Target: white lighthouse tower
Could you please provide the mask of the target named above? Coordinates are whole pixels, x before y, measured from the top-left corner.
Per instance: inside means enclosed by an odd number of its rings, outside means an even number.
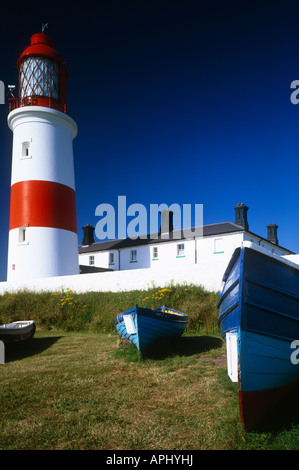
[[[19,98],[9,98],[10,111],[8,118],[8,124],[13,133],[10,215],[7,280],[21,280],[75,274],[79,274],[78,247],[73,152],[73,140],[77,133],[77,126],[73,119],[66,114],[66,85],[68,73],[65,65],[55,48],[55,42],[43,32],[31,36],[31,43],[23,52],[19,58],[17,64],[19,75]]]

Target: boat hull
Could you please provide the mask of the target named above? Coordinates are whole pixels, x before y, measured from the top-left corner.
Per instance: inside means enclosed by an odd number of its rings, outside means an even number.
[[[30,338],[34,336],[36,327],[34,321],[18,321],[9,324],[1,325],[0,328],[0,340],[6,343],[10,342],[21,341]]]
[[[121,338],[127,339],[131,343],[135,345],[142,355],[146,353],[152,346],[160,342],[165,341],[169,338],[178,338],[184,333],[188,320],[188,316],[184,313],[169,309],[164,309],[168,311],[163,311],[159,309],[153,310],[148,308],[136,307],[123,313],[119,314],[115,317],[115,323],[116,329]]]
[[[218,305],[219,311],[218,323],[223,337],[227,343],[228,369],[230,377],[238,383],[239,404],[241,421],[245,429],[250,430],[256,428],[266,414],[290,388],[299,383],[299,366],[296,361],[292,361],[293,341],[299,340],[299,266],[251,247],[244,247],[236,250],[231,260],[224,276],[224,284]],[[234,346],[230,347],[228,343],[233,336]]]

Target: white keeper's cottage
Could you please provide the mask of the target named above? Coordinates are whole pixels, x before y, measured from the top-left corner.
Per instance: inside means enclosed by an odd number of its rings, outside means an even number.
[[[177,278],[177,273],[185,273],[186,283],[195,280],[209,290],[216,290],[220,289],[223,274],[235,249],[245,242],[251,242],[261,247],[273,255],[282,256],[293,255],[291,251],[278,244],[277,231],[278,226],[274,224],[268,224],[266,238],[249,231],[247,216],[248,207],[244,204],[238,204],[235,208],[235,222],[224,222],[202,226],[202,236],[190,236],[190,231],[186,237],[183,231],[173,230],[173,214],[169,211],[162,211],[161,216],[161,228],[157,239],[150,235],[145,239],[128,239],[94,242],[94,228],[88,224],[83,229],[84,234],[82,244],[79,248],[79,262],[81,273],[88,273],[108,271],[127,271],[148,270],[148,278],[150,271],[153,280],[160,277],[163,272],[168,274],[168,279],[173,272],[172,279],[174,283],[182,281]],[[189,273],[192,278],[187,278]]]

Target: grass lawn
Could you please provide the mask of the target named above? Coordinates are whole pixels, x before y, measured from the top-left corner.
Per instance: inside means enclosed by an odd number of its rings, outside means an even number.
[[[236,387],[227,377],[225,347],[220,337],[206,335],[184,336],[171,353],[148,359],[141,359],[132,348],[123,351],[118,344],[117,334],[108,334],[52,331],[38,331],[33,339],[26,342],[6,346],[6,363],[1,365],[0,412],[1,417],[0,450],[27,449],[50,449],[149,450],[226,450],[299,449],[299,420],[272,430],[255,433],[245,433],[240,423]]]

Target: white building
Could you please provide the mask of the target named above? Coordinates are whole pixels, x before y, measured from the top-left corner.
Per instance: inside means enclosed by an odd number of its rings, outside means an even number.
[[[220,289],[222,277],[235,248],[241,246],[243,242],[251,242],[263,248],[269,253],[279,256],[284,256],[294,254],[289,250],[278,245],[277,232],[277,225],[271,223],[267,227],[267,239],[249,231],[247,216],[248,207],[243,204],[235,206],[235,222],[225,222],[202,226],[202,236],[184,236],[183,231],[172,230],[172,213],[161,212],[162,220],[161,227],[168,225],[163,223],[163,217],[169,217],[169,232],[165,233],[162,228],[157,240],[150,235],[145,239],[129,239],[106,241],[94,243],[93,234],[94,228],[89,225],[83,227],[84,233],[83,243],[79,248],[79,261],[81,273],[88,273],[112,270],[117,271],[142,270],[139,275],[144,275],[144,270],[148,270],[153,280],[160,277],[162,273],[173,273],[173,281],[177,282],[176,273],[184,271],[186,282],[192,282],[197,273],[201,284],[208,289],[215,290]],[[193,278],[188,279],[188,271]]]
[[[70,289],[78,293],[93,291],[106,291],[121,292],[138,289],[146,290],[150,287],[167,287],[171,284],[189,284],[202,285],[207,291],[219,291],[222,283],[222,278],[234,250],[243,244],[250,245],[268,253],[272,256],[283,257],[290,263],[299,263],[299,256],[278,244],[277,235],[277,225],[271,224],[267,226],[267,237],[265,238],[253,233],[249,230],[247,219],[247,207],[242,204],[235,207],[236,218],[234,223],[226,222],[202,226],[202,236],[185,236],[177,231],[170,230],[165,240],[164,216],[162,212],[161,233],[156,240],[149,236],[145,239],[131,239],[107,241],[95,243],[93,237],[94,228],[88,225],[84,229],[84,243],[79,248],[79,258],[81,274],[40,278],[0,283],[0,293],[9,292],[16,292],[23,289],[31,291],[58,291],[62,289]],[[177,234],[182,238],[176,239]]]

